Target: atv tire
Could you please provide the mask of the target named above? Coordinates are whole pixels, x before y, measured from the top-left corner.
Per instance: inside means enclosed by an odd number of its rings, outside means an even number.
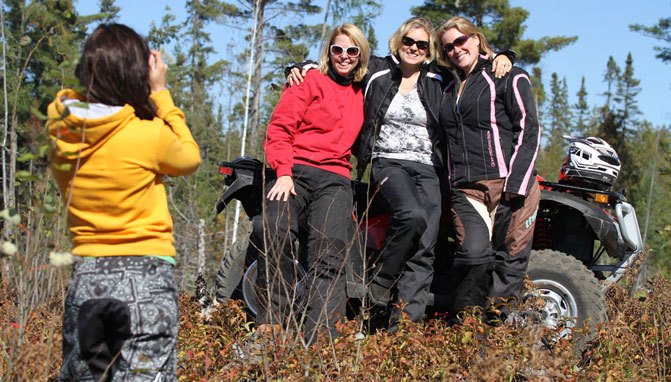
[[[215,280],[215,297],[219,303],[224,303],[230,299],[243,299],[242,288],[242,280],[245,270],[245,266],[247,254],[249,247],[249,235],[244,235],[241,239],[235,242],[224,255],[221,260]]]
[[[576,258],[554,250],[536,250],[532,252],[527,272],[528,276],[534,284],[534,289],[530,294],[543,300],[544,306],[541,311],[544,324],[552,329],[558,329],[559,337],[567,337],[577,328],[585,327],[589,329],[584,337],[576,340],[576,349],[584,350],[585,345],[592,340],[596,332],[596,324],[607,321],[605,299],[602,287],[592,272]]]

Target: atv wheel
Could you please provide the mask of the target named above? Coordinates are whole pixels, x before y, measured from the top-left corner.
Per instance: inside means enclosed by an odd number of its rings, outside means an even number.
[[[592,272],[585,267],[580,261],[559,251],[549,250],[532,251],[527,273],[535,286],[530,296],[540,298],[544,303],[541,311],[544,324],[551,329],[558,330],[559,337],[565,337],[571,334],[574,328],[578,328],[587,325],[589,332],[586,337],[578,341],[578,348],[582,348],[596,332],[594,324],[607,321],[605,299],[602,288]]]
[[[245,265],[249,244],[249,235],[243,235],[243,238],[235,242],[225,254],[222,259],[215,280],[215,296],[218,302],[224,303],[230,299],[243,299],[241,282],[244,272]]]

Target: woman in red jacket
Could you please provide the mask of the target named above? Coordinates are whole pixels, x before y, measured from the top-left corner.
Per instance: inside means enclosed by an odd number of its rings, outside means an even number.
[[[264,208],[264,238],[254,240],[266,248],[260,257],[257,282],[263,303],[257,317],[258,324],[281,324],[303,329],[307,343],[313,342],[321,329],[327,329],[332,337],[338,335],[334,324],[344,316],[346,300],[344,270],[346,249],[351,238],[348,228],[352,209],[352,192],[350,182],[350,150],[363,124],[363,94],[360,83],[366,73],[369,57],[369,47],[363,32],[353,24],[343,24],[333,30],[321,54],[319,71],[308,72],[303,87],[286,87],[270,120],[265,146],[267,162],[276,173],[277,178],[270,186]],[[292,244],[298,235],[299,229],[307,229],[308,266],[306,282],[307,293],[304,310],[294,305],[295,273],[292,266],[295,255],[292,251]]]

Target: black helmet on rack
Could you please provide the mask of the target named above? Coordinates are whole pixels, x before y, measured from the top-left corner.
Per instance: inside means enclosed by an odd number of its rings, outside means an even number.
[[[615,182],[620,172],[621,164],[618,156],[614,149],[603,139],[595,137],[580,137],[576,138],[568,136],[563,137],[570,142],[567,156],[565,161],[561,167],[559,174],[559,182],[564,183],[573,184],[578,186],[593,187],[602,190],[609,189]]]

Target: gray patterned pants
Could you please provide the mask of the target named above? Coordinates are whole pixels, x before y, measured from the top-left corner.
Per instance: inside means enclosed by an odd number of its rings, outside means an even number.
[[[115,256],[95,258],[87,257],[75,263],[72,280],[66,297],[63,326],[63,362],[59,379],[63,381],[176,381],[176,348],[179,316],[177,287],[173,277],[172,265],[162,260],[146,256]]]

